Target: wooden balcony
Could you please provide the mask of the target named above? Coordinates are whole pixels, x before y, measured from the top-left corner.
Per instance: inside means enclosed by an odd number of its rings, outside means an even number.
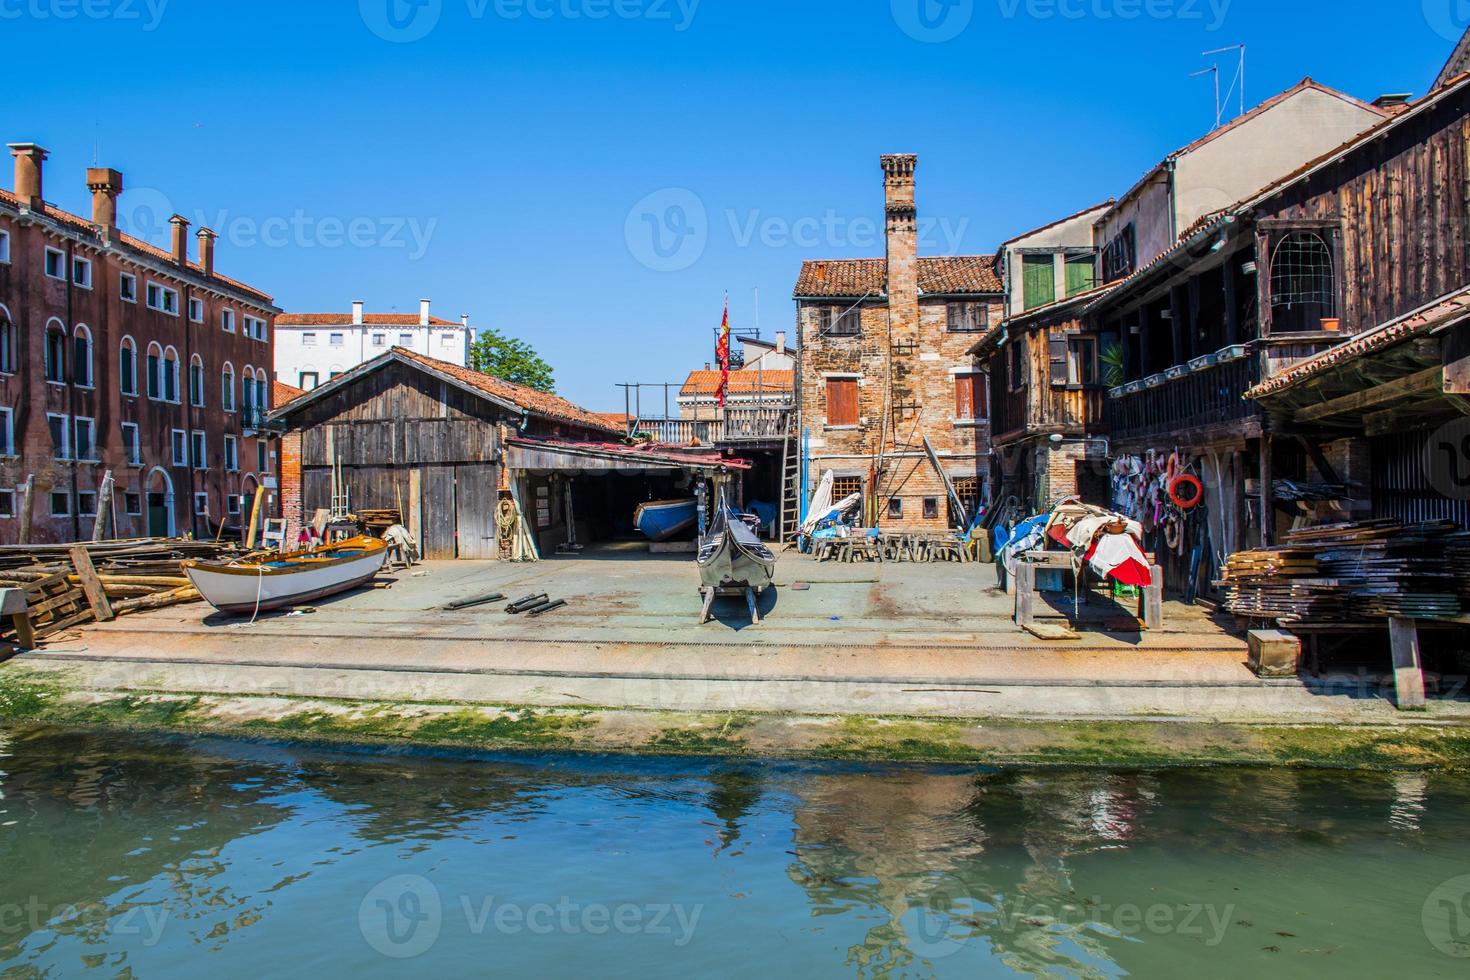
[[[787,438],[793,413],[792,407],[766,407],[754,408],[731,408],[724,411],[722,417],[706,419],[639,419],[635,432],[648,436],[655,442],[673,445],[689,445],[697,443],[703,445],[778,442]]]
[[[1205,430],[1247,429],[1251,421],[1259,418],[1256,406],[1243,398],[1244,392],[1259,380],[1259,359],[1241,347],[1112,390],[1108,394],[1105,411],[1110,439],[1119,444],[1163,438],[1167,441]]]

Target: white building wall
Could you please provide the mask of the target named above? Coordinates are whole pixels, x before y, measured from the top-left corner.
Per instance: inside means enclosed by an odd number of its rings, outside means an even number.
[[[473,328],[458,324],[421,326],[383,325],[368,323],[361,325],[346,322],[339,324],[292,325],[279,323],[276,328],[275,359],[276,376],[281,382],[309,389],[313,373],[317,383],[325,383],[332,375],[342,373],[384,354],[394,347],[403,347],[418,353],[464,367],[469,366],[469,350],[474,334]]]

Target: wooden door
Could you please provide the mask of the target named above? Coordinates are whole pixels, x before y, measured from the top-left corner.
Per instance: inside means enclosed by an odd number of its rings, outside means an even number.
[[[498,551],[495,511],[497,500],[497,468],[490,464],[472,464],[456,467],[456,496],[458,557],[464,559],[495,559]]]
[[[420,542],[423,557],[437,560],[458,558],[455,535],[457,516],[455,467],[450,466],[428,466],[423,468],[421,481],[422,489],[421,509],[423,529],[423,536]]]

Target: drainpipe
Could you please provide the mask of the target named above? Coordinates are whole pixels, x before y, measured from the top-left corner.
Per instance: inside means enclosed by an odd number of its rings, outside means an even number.
[[[1174,157],[1170,157],[1167,162],[1166,171],[1168,188],[1170,231],[1170,241],[1177,241],[1179,234],[1177,200],[1176,196],[1177,190],[1176,172],[1177,162]]]

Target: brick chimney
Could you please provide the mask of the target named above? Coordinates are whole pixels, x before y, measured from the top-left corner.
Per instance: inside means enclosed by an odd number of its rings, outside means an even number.
[[[887,290],[891,317],[913,310],[913,330],[917,331],[917,239],[914,177],[918,156],[910,154],[893,154],[881,156],[885,187]]]
[[[427,327],[430,323],[430,314],[431,300],[427,299],[422,299],[420,303],[420,326]]]
[[[201,228],[197,233],[199,249],[200,264],[206,277],[212,277],[214,273],[215,243],[217,236],[210,228]]]
[[[172,258],[178,265],[186,265],[188,261],[188,250],[187,243],[190,224],[189,220],[180,215],[176,214],[169,219],[172,227]]]
[[[365,305],[364,301],[359,300],[353,302],[352,306],[353,316],[352,322],[354,326],[362,326],[365,321],[365,312],[364,314]]]
[[[124,188],[123,175],[116,170],[105,168],[88,168],[87,173],[87,186],[92,194],[92,222],[106,240],[111,240],[117,233],[117,200]]]
[[[34,143],[17,143],[8,145],[15,160],[14,171],[14,192],[22,205],[33,211],[44,211],[43,180],[44,163],[50,152]]]

